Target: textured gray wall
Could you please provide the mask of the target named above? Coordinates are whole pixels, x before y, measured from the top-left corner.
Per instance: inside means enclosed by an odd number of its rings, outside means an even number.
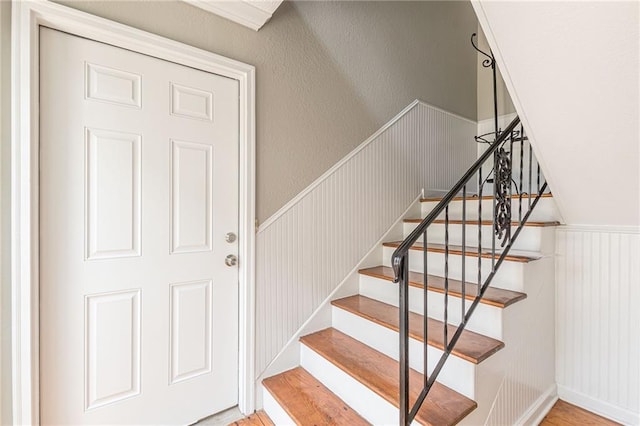
[[[468,42],[470,34],[477,30],[477,21],[470,3],[461,1],[389,2],[316,2],[312,1],[284,2],[267,25],[256,32],[181,2],[171,1],[88,1],[65,1],[65,5],[254,65],[257,70],[257,217],[261,223],[416,98],[471,119],[476,120],[476,57]]]

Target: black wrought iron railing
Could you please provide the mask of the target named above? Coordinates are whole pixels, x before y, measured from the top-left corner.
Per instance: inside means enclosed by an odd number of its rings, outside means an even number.
[[[392,263],[396,280],[399,284],[400,318],[400,348],[399,353],[400,373],[400,425],[408,425],[413,421],[477,306],[541,197],[547,189],[547,184],[540,170],[519,118],[517,116],[504,130],[496,132],[496,139],[474,164],[405,240],[399,246],[392,255]],[[445,236],[443,266],[437,265],[436,269],[444,272],[443,340],[444,344],[443,352],[430,373],[427,355],[427,337],[429,262],[436,262],[428,256],[430,246],[428,237],[430,225],[444,215]],[[422,390],[414,401],[409,401],[409,288],[410,252],[412,248],[422,250],[423,297],[424,315],[423,331],[424,339],[423,379]],[[452,202],[461,203],[461,257],[461,272],[455,279],[461,279],[461,294],[460,321],[455,332],[450,335],[447,325],[452,323],[449,313],[449,259],[451,247],[449,239],[449,215]],[[467,305],[467,299],[471,298],[467,291],[467,263],[468,259],[476,270],[469,282],[478,285],[471,303]],[[482,226],[492,224],[491,247],[483,247]],[[477,239],[470,245],[466,226],[475,226],[477,216]],[[467,212],[467,200],[477,199],[477,214]],[[483,203],[492,205],[492,209],[483,216]],[[492,259],[483,266],[483,257]],[[422,236],[422,245],[416,244]],[[483,176],[483,170],[491,170]],[[478,258],[475,266],[474,257]]]

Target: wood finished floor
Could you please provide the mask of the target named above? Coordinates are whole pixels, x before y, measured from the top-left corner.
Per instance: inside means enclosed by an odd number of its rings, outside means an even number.
[[[540,424],[540,426],[573,426],[592,425],[612,426],[620,424],[611,421],[573,405],[559,399],[558,401]],[[271,426],[273,424],[264,411],[260,411],[248,417],[233,423],[228,426],[240,425],[245,426]]]
[[[262,411],[258,411],[251,415],[235,422],[228,425],[230,426],[275,426],[265,412],[261,410]]]
[[[552,409],[543,420],[540,424],[540,426],[567,426],[598,425],[611,426],[619,424],[604,418],[578,407],[561,400],[558,400]]]

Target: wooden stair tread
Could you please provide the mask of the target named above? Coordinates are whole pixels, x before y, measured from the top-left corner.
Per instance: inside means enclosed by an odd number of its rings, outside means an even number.
[[[232,423],[227,426],[274,426],[274,424],[268,416],[262,409],[242,419]]]
[[[501,289],[489,286],[480,302],[489,305],[504,308],[527,297],[525,293]],[[392,268],[383,266],[378,266],[359,270],[360,274],[390,281],[395,280],[395,275]],[[444,293],[444,278],[439,276],[427,275],[428,289],[439,293]],[[423,289],[424,285],[423,274],[411,271],[409,273],[409,285]],[[462,293],[462,282],[449,278],[449,294],[454,296],[461,297]],[[474,300],[478,292],[478,285],[467,282],[465,286],[465,298],[468,300]]]
[[[548,227],[559,226],[560,222],[555,221],[549,222],[545,222],[527,221],[523,226],[534,227]],[[405,218],[404,223],[421,223],[424,218],[411,218],[406,220]],[[456,219],[450,219],[448,224],[457,225],[462,225],[462,220]],[[465,220],[466,225],[478,225],[480,221],[474,220]],[[493,225],[493,222],[489,220],[484,220],[480,222],[482,225],[489,226]],[[433,221],[433,223],[440,224],[444,224],[446,220],[438,219]],[[520,222],[515,221],[511,223],[513,227],[519,226]]]
[[[426,197],[420,199],[420,202],[440,202],[443,197]],[[540,198],[549,198],[553,197],[553,193],[543,193]],[[482,200],[491,200],[495,197],[492,195],[485,196],[481,196]],[[466,198],[468,202],[469,201],[477,200],[479,198],[468,195]],[[453,198],[453,201],[462,201],[464,197],[458,196]],[[515,194],[512,197],[513,200],[518,200],[519,196]],[[523,195],[522,199],[524,200],[530,197]],[[532,194],[532,199],[536,197],[539,194]]]
[[[538,259],[536,257],[521,255],[511,255],[506,256],[504,260],[525,263]],[[427,243],[427,251],[438,253],[445,253],[445,245],[443,244]],[[449,255],[462,255],[462,246],[456,245],[449,245]],[[490,252],[483,249],[480,255],[483,258],[490,258],[495,257],[497,260],[500,256],[500,252],[496,252],[494,256]],[[478,257],[478,251],[477,247],[466,247],[466,256],[471,256]],[[386,242],[382,246],[395,248],[399,247],[402,241],[397,241],[395,242]],[[417,242],[410,248],[413,250],[423,251],[423,245],[421,242]]]
[[[319,354],[390,403],[398,407],[399,391],[398,362],[352,338],[332,328],[328,328],[319,332],[305,336],[300,339],[302,343]],[[475,402],[441,384],[436,381],[414,420],[424,425],[453,425],[459,422],[478,406]],[[412,406],[422,389],[423,379],[422,374],[410,369],[410,378],[409,401]]]
[[[352,296],[332,301],[332,305],[342,309],[397,332],[399,331],[399,309],[395,306],[383,303],[376,300],[359,295]],[[453,350],[452,354],[467,361],[478,364],[504,347],[504,343],[500,341],[468,330],[464,330]],[[444,350],[443,322],[428,317],[427,326],[427,335],[428,345]],[[409,336],[424,343],[423,316],[416,313],[409,312]],[[453,325],[448,325],[448,338],[452,338],[457,328]]]
[[[263,380],[263,385],[293,420],[299,425],[369,425],[369,423],[303,368],[298,367]]]

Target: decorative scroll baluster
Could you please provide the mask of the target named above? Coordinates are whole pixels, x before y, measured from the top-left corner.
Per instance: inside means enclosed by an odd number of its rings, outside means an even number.
[[[494,234],[498,239],[502,241],[501,248],[510,240],[511,232],[511,200],[510,193],[512,174],[510,154],[506,152],[502,146],[496,151],[495,178],[495,194],[494,199],[497,203],[494,216]]]

